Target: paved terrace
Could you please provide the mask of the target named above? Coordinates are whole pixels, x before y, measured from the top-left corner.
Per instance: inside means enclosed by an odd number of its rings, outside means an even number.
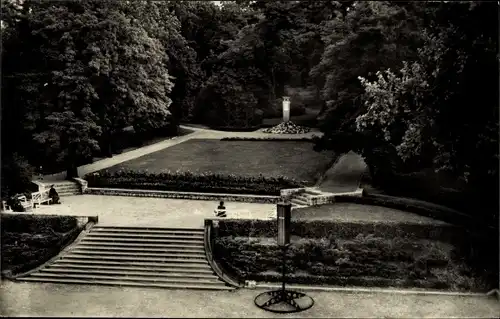
[[[150,317],[193,318],[458,318],[494,318],[500,316],[500,303],[493,298],[461,296],[425,295],[411,295],[376,293],[318,292],[312,291],[307,294],[315,299],[315,305],[305,312],[293,314],[275,314],[263,311],[254,305],[253,298],[263,290],[251,290],[245,289],[233,292],[222,292],[183,290],[140,289],[121,287],[109,287],[85,285],[64,285],[33,283],[16,283],[8,281],[1,281],[0,286],[2,293],[0,300],[0,316],[44,316],[71,317],[75,316],[88,317]]]
[[[161,227],[198,228],[203,227],[204,219],[214,217],[214,211],[219,201],[171,199],[161,198],[93,195],[76,195],[61,198],[62,204],[58,205],[43,205],[33,210],[33,214],[88,216],[99,215],[99,224],[106,225],[138,227]],[[296,218],[315,219],[327,219],[340,221],[371,222],[408,222],[420,224],[426,224],[441,225],[445,223],[429,218],[403,211],[375,206],[346,203],[339,203],[333,205],[321,206],[326,209],[314,209],[306,214],[303,212],[294,214]],[[227,218],[256,219],[276,219],[276,204],[270,204],[236,202],[224,202],[227,209]]]

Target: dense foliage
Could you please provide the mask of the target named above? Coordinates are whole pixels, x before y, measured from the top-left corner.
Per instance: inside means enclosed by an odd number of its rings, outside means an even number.
[[[180,121],[202,123],[214,127],[247,129],[259,126],[266,117],[280,117],[281,96],[292,95],[292,114],[302,114],[308,108],[321,108],[318,125],[325,134],[316,147],[333,149],[338,153],[351,150],[361,153],[369,166],[373,184],[392,194],[428,199],[447,188],[483,204],[484,215],[494,219],[498,210],[498,22],[496,2],[376,1],[224,1],[219,5],[209,1],[141,1],[95,0],[44,2],[32,0],[8,0],[2,13],[2,170],[9,172],[1,183],[13,191],[23,186],[11,184],[16,173],[25,181],[30,172],[29,165],[56,172],[66,167],[69,177],[77,174],[76,167],[96,156],[111,156],[124,127],[132,126],[142,140],[163,130],[173,132]],[[407,176],[419,176],[422,187],[403,191],[394,185],[411,183]],[[472,214],[478,214],[471,205],[462,208]]]
[[[15,275],[19,273],[25,272],[39,266],[53,257],[58,254],[63,247],[69,244],[78,236],[83,227],[78,227],[77,218],[68,216],[44,216],[22,215],[2,215],[1,218],[2,227],[1,232],[1,240],[2,258],[1,263],[2,275]]]
[[[287,252],[287,282],[294,283],[348,285],[362,285],[366,286],[379,285],[397,287],[414,287],[457,290],[474,290],[487,291],[495,286],[489,287],[481,274],[472,274],[456,255],[452,257],[448,246],[443,243],[425,240],[411,240],[402,237],[390,238],[383,238],[372,235],[358,234],[355,238],[345,239],[338,236],[332,236],[319,239],[297,239],[292,242]],[[243,280],[264,280],[279,281],[282,267],[282,253],[274,238],[219,237],[214,240],[217,259],[231,272]]]

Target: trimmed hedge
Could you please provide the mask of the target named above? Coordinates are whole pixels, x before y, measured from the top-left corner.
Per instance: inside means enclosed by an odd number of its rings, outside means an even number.
[[[219,126],[209,125],[208,127],[211,129],[221,131],[240,132],[252,132],[257,130],[261,128],[261,125],[257,125],[244,127],[237,127]]]
[[[50,229],[55,232],[64,233],[69,231],[77,227],[78,222],[75,217],[67,216],[48,216],[26,215],[2,215],[1,218],[2,231],[25,233],[31,233],[42,232]]]
[[[287,272],[292,273],[288,277],[288,282],[297,283],[308,283],[346,285],[359,285],[368,286],[379,283],[399,287],[413,287],[461,290],[485,290],[491,288],[482,278],[471,274],[469,269],[452,253],[453,249],[450,245],[438,242],[421,239],[417,240],[398,237],[392,238],[385,238],[368,235],[358,234],[355,238],[346,239],[336,235],[319,239],[308,239],[302,238],[292,241],[287,253]],[[282,254],[274,238],[255,238],[226,236],[215,239],[215,255],[222,265],[245,280],[259,280],[272,281],[281,279],[279,275],[282,270]]]
[[[372,234],[384,238],[392,238],[396,237],[418,239],[430,239],[439,240],[452,243],[460,243],[464,237],[463,229],[451,226],[444,226],[436,227],[435,225],[415,224],[366,223],[352,222],[337,222],[325,220],[291,220],[291,235],[308,238],[323,238],[331,236],[348,239],[354,238],[360,234]],[[277,221],[266,220],[224,219],[219,221],[218,236],[269,237],[277,237]]]
[[[121,170],[114,172],[104,170],[98,172],[86,175],[85,178],[88,182],[89,187],[156,190],[173,191],[200,192],[240,194],[279,195],[282,188],[295,188],[303,186],[300,182],[284,177],[247,177],[232,175],[224,175],[208,173],[194,174],[190,172],[183,172],[175,173],[169,172],[156,174],[146,172],[127,170]]]
[[[1,247],[2,249],[2,275],[13,275],[25,272],[35,268],[46,262],[55,256],[67,245],[74,241],[83,229],[83,226],[78,228],[78,223],[76,217],[64,216],[44,216],[22,215],[2,215]]]
[[[313,137],[314,138],[305,138],[307,137],[299,138],[274,138],[276,137],[268,138],[256,138],[236,137],[226,137],[219,140],[222,141],[269,141],[290,142],[311,142],[313,143],[317,140]]]

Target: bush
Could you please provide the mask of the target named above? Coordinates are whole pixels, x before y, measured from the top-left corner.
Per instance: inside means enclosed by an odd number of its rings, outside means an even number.
[[[463,231],[454,227],[446,227],[442,226],[436,229],[436,226],[427,224],[392,224],[345,222],[341,223],[329,220],[292,220],[290,232],[292,236],[311,238],[327,238],[334,235],[340,238],[354,238],[359,234],[374,234],[379,237],[386,238],[400,237],[418,239],[430,239],[441,240],[455,243],[463,237]],[[219,236],[265,237],[277,237],[277,232],[276,221],[266,220],[256,220],[227,219],[219,221]],[[307,211],[308,208],[299,208],[293,211],[296,212],[302,210]]]
[[[1,179],[1,192],[2,198],[6,198],[17,193],[22,193],[29,189],[34,172],[34,168],[21,156],[15,153],[10,155],[2,156]]]
[[[77,220],[75,217],[67,216],[47,216],[25,215],[2,215],[1,219],[2,223],[2,230],[11,232],[28,233],[35,233],[39,231],[41,232],[50,229],[56,232],[64,233],[69,231],[77,226]]]
[[[315,139],[303,137],[305,138],[288,138],[284,139],[276,138],[257,138],[237,137],[226,137],[221,139],[221,141],[269,141],[290,142],[309,142],[313,143],[316,141],[314,140]]]
[[[442,288],[465,289],[485,289],[475,278],[460,281],[464,286],[458,285],[448,277],[442,275],[442,269],[457,269],[458,261],[452,259],[447,244],[425,240],[417,241],[399,237],[389,239],[367,235],[359,234],[350,240],[333,236],[317,239],[307,239],[303,238],[293,241],[287,252],[287,272],[294,273],[288,277],[291,281],[298,277],[294,274],[302,274],[302,277],[317,278],[327,278],[330,283],[343,283],[355,281],[362,282],[364,278],[372,278],[392,281],[399,286],[404,286],[409,284],[421,287],[438,286]],[[282,253],[277,245],[275,240],[270,238],[227,237],[216,238],[215,243],[216,257],[231,271],[243,278],[250,279],[273,272],[277,274],[281,272]],[[461,277],[469,276],[456,272]]]
[[[85,178],[88,182],[89,187],[99,187],[133,189],[145,189],[171,191],[202,192],[234,193],[245,194],[279,195],[282,188],[292,188],[301,187],[301,183],[284,177],[266,177],[262,176],[256,177],[245,177],[233,175],[222,175],[210,173],[195,174],[188,172],[183,172],[175,173],[169,172],[157,174],[127,170],[119,171],[112,173],[106,170],[86,175]]]
[[[9,274],[11,275],[25,272],[37,267],[46,262],[56,255],[67,245],[77,238],[82,229],[78,224],[76,218],[67,216],[43,216],[21,215],[9,215],[1,217],[2,223],[1,241],[2,249],[2,274]]]

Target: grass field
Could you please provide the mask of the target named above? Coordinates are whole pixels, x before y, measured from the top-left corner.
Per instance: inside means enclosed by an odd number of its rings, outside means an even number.
[[[113,172],[121,170],[146,171],[152,173],[183,171],[189,171],[193,173],[205,173],[210,172],[223,175],[254,176],[261,174],[266,177],[285,176],[312,184],[329,168],[335,159],[334,152],[313,152],[313,143],[305,141],[222,141],[210,139],[193,139],[174,146],[112,167],[106,170]]]

